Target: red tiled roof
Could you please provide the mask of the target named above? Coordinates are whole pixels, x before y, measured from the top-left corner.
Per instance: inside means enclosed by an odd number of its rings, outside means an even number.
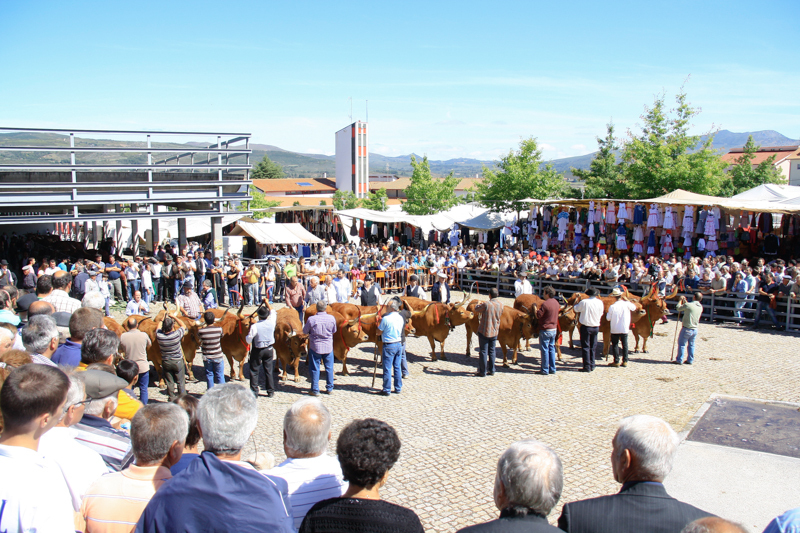
[[[754,165],[760,164],[769,158],[775,155],[775,163],[779,163],[786,158],[794,155],[798,153],[800,147],[796,146],[780,146],[778,147],[761,147],[755,154],[751,163]],[[743,148],[734,148],[722,156],[722,160],[731,164],[735,164],[737,159],[741,157],[743,153]]]

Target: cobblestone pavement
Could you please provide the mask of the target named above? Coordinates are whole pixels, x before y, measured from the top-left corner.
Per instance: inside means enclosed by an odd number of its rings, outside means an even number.
[[[332,451],[340,428],[353,418],[376,417],[396,427],[402,441],[401,456],[381,494],[386,500],[411,508],[420,516],[427,531],[450,531],[497,517],[492,495],[496,460],[512,441],[533,437],[555,448],[564,465],[565,483],[561,502],[549,517],[555,523],[563,503],[618,491],[609,463],[610,445],[618,420],[630,414],[649,414],[664,418],[679,432],[712,393],[794,402],[800,401],[797,335],[748,331],[736,326],[700,324],[695,365],[669,365],[675,322],[656,327],[656,337],[649,342],[650,354],[632,354],[628,368],[610,368],[602,360],[593,374],[578,373],[581,363],[579,349],[564,348],[564,360],[553,377],[534,374],[539,370],[538,343],[521,355],[518,366],[500,368],[493,377],[475,378],[476,352],[465,357],[466,334],[462,326],[451,333],[446,343],[447,361],[430,361],[428,339],[409,338],[408,347],[411,376],[404,384],[402,394],[383,397],[376,394],[380,389],[380,369],[375,389],[371,388],[374,346],[363,344],[351,350],[347,361],[351,376],[340,376],[341,363],[336,363],[336,388],[332,396],[320,396],[333,414]],[[259,398],[260,419],[255,436],[259,451],[271,451],[279,462],[285,459],[282,448],[282,418],[287,407],[310,390],[305,363],[301,364],[300,383],[290,380],[280,385],[274,398]],[[202,394],[206,385],[192,382],[188,391]],[[150,398],[166,398],[152,389]],[[202,364],[198,356],[194,368]],[[248,443],[247,456],[253,451]]]

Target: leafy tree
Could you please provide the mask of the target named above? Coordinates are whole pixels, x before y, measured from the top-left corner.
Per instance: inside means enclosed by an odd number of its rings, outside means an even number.
[[[319,202],[320,207],[321,206],[326,206],[327,204],[326,200],[324,200],[324,199]]]
[[[377,211],[386,211],[388,208],[387,204],[388,196],[384,187],[374,192],[371,191],[366,198],[361,199],[361,205],[363,208]]]
[[[292,206],[294,207],[301,206],[301,203],[297,200],[293,202]]]
[[[265,155],[263,159],[252,170],[250,174],[250,179],[280,179],[285,177],[283,169],[281,165],[269,159],[269,157]]]
[[[686,94],[682,92],[676,96],[677,106],[672,117],[665,111],[663,95],[655,100],[653,107],[647,108],[642,118],[644,124],[639,135],[629,134],[629,138],[622,149],[623,191],[628,193],[617,197],[639,199],[659,196],[679,188],[701,194],[715,195],[723,184],[725,163],[712,148],[713,134],[709,134],[704,142],[700,143],[700,137],[687,134],[691,119],[700,112],[686,101]]]
[[[337,210],[344,210],[355,209],[360,206],[360,201],[352,191],[337,190],[333,195],[332,199],[334,208]]]
[[[752,162],[760,146],[755,144],[753,137],[749,136],[747,142],[743,148],[743,154],[736,159],[734,164],[728,172],[728,177],[722,189],[721,194],[727,196],[735,195],[763,184],[779,184],[785,181],[779,170],[774,165],[776,154],[754,166]]]
[[[577,177],[585,181],[585,196],[589,198],[626,198],[628,193],[628,186],[622,171],[622,166],[617,163],[616,157],[619,147],[614,136],[614,127],[610,122],[607,126],[607,134],[605,138],[596,137],[599,149],[592,161],[589,169],[583,169],[571,168],[572,173]]]
[[[543,164],[540,150],[536,139],[532,137],[520,142],[519,151],[512,150],[497,163],[497,171],[484,167],[483,172],[484,180],[477,185],[477,200],[485,207],[495,212],[519,212],[530,207],[523,200],[529,198],[543,199],[560,197],[565,193],[566,185],[562,176],[556,171],[551,163]]]
[[[445,211],[460,203],[461,199],[455,195],[455,188],[462,179],[454,177],[453,172],[443,179],[435,179],[431,176],[430,167],[427,156],[423,157],[422,161],[418,161],[412,154],[411,159],[412,173],[411,182],[405,191],[407,200],[402,207],[405,212],[412,215],[429,215]]]
[[[253,197],[249,204],[249,209],[254,211],[252,217],[255,219],[269,218],[275,214],[267,211],[255,211],[255,210],[276,207],[281,205],[281,201],[269,201],[265,199],[265,195],[251,184],[249,187],[249,194]],[[241,202],[237,210],[242,211],[248,210],[247,205]]]

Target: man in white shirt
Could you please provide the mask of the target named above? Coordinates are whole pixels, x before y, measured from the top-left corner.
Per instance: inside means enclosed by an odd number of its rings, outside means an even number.
[[[517,278],[514,284],[515,292],[515,299],[524,294],[532,294],[532,288],[530,282],[525,278],[525,274],[516,270],[515,275],[516,279]]]
[[[283,440],[285,453],[288,459],[264,474],[282,478],[287,482],[291,501],[295,528],[299,529],[308,510],[316,503],[325,499],[341,497],[347,489],[348,483],[344,481],[339,461],[326,453],[331,434],[331,415],[322,402],[316,398],[304,398],[295,402],[285,414]]]
[[[137,290],[134,293],[133,297],[128,303],[126,307],[126,316],[137,315],[147,315],[149,312],[149,306],[146,301],[142,300],[141,291]]]
[[[80,508],[82,498],[88,488],[100,477],[107,474],[109,470],[99,453],[81,444],[75,440],[79,432],[69,427],[80,422],[84,412],[85,404],[92,400],[86,398],[85,387],[82,373],[74,373],[69,376],[70,384],[66,403],[64,407],[64,416],[57,425],[41,437],[39,444],[39,451],[43,457],[55,462],[61,471],[71,495],[73,510],[77,512]]]
[[[349,303],[349,298],[352,292],[352,287],[350,281],[343,275],[341,271],[337,270],[335,276],[336,276],[333,283],[336,294],[336,301],[339,303]]]
[[[604,310],[604,305],[602,301],[597,298],[597,289],[591,288],[586,291],[588,297],[575,304],[573,308],[576,313],[579,313],[580,333],[582,351],[583,367],[581,371],[586,372],[592,372],[595,368],[595,352],[600,323]]]
[[[617,299],[610,307],[606,316],[610,324],[611,342],[611,350],[614,360],[609,366],[616,367],[620,367],[619,356],[619,345],[621,342],[622,348],[622,361],[621,366],[626,368],[628,361],[628,334],[630,329],[631,313],[636,312],[636,305],[623,298],[623,292],[619,287],[615,287],[610,295]]]
[[[29,364],[13,370],[5,381],[0,392],[0,406],[4,421],[3,433],[0,437],[0,510],[0,531],[75,532],[70,492],[56,463],[42,457],[38,450],[40,438],[55,426],[62,416],[70,383],[66,375],[57,368],[43,365]]]

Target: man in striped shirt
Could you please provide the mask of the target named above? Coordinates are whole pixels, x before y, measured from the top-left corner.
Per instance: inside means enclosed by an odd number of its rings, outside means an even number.
[[[161,486],[172,477],[170,467],[178,462],[182,454],[189,424],[188,416],[182,408],[173,403],[147,405],[140,409],[131,421],[131,435],[135,463],[124,470],[101,477],[86,491],[81,506],[81,512],[86,522],[86,531],[93,533],[112,533],[133,530],[142,513],[152,497]]]
[[[181,340],[187,331],[182,327],[175,329],[176,318],[171,314],[156,324],[157,329],[156,337],[162,356],[162,370],[170,403],[176,396],[174,387],[177,382],[178,395],[185,395],[185,367],[181,345]]]
[[[186,315],[193,320],[197,320],[204,310],[199,298],[193,289],[192,285],[188,281],[183,284],[183,293],[177,296],[175,300],[177,305],[182,308]]]
[[[200,339],[202,348],[202,355],[206,376],[208,390],[216,384],[225,384],[223,354],[221,346],[221,340],[223,335],[223,331],[221,327],[215,325],[215,314],[211,311],[206,311],[203,315],[203,319],[206,325],[198,330],[198,335]]]

